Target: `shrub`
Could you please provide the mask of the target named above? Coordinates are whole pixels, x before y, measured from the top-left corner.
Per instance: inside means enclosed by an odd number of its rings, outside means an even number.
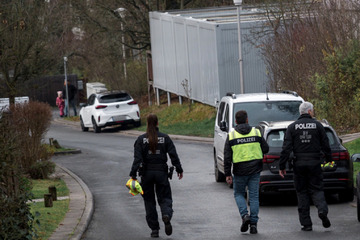
[[[15,104],[10,107],[10,113],[8,117],[11,122],[16,128],[16,133],[20,138],[20,146],[19,150],[21,157],[21,166],[25,172],[29,172],[32,166],[39,161],[45,161],[49,159],[52,154],[45,150],[42,144],[43,138],[49,127],[51,122],[52,113],[51,108],[48,104],[37,102],[30,102],[27,104]]]
[[[55,165],[53,162],[46,160],[44,161],[39,161],[32,165],[29,170],[28,172],[31,178],[34,179],[44,179],[48,178],[48,176],[55,172]]]
[[[21,151],[17,151],[21,148],[21,136],[17,130],[17,125],[12,122],[10,115],[3,115],[0,119],[0,199],[0,211],[1,215],[0,220],[0,239],[10,240],[14,239],[30,239],[34,236],[33,225],[34,220],[26,201],[31,200],[29,182],[24,177],[21,166]]]

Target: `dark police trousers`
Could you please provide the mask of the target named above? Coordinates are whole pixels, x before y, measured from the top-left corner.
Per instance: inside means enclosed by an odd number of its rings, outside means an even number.
[[[294,182],[296,190],[298,202],[298,207],[299,219],[302,226],[312,226],[312,223],[310,215],[310,203],[311,199],[318,210],[318,214],[324,214],[326,217],[328,213],[328,207],[325,198],[323,190],[323,175],[322,170],[320,164],[313,163],[312,165],[310,162],[305,164],[301,163],[295,163],[294,170]]]
[[[152,230],[156,230],[160,229],[158,220],[158,216],[156,206],[155,193],[161,210],[161,215],[167,215],[171,218],[173,213],[172,204],[172,197],[170,184],[168,178],[168,171],[146,170],[144,174],[141,179],[141,185],[144,192],[143,196],[145,205],[146,215],[146,220],[148,225]]]

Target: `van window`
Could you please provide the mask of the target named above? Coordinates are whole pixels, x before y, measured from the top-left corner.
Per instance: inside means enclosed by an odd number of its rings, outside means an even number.
[[[267,122],[276,121],[287,121],[296,120],[300,116],[299,111],[299,107],[302,102],[300,101],[266,101],[264,102],[252,102],[234,103],[233,120],[234,118],[233,124],[236,125],[235,120],[235,116],[236,112],[240,110],[244,110],[247,112],[248,116],[249,125],[253,126],[257,126],[259,122],[264,121],[269,121]]]
[[[217,118],[217,126],[220,126],[220,123],[223,119],[222,118],[224,110],[225,104],[225,102],[221,102],[219,108]]]

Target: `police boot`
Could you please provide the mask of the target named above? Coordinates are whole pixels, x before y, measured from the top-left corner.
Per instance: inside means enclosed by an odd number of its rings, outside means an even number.
[[[152,238],[158,238],[159,236],[159,230],[152,230],[151,235]]]
[[[172,234],[172,226],[170,222],[170,217],[167,215],[163,215],[162,219],[165,225],[165,232],[167,236],[168,234],[168,236]]]

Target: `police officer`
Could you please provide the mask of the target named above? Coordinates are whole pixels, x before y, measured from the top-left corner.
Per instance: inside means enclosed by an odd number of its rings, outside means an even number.
[[[175,166],[179,181],[183,176],[183,170],[174,145],[169,136],[158,131],[158,120],[157,116],[153,114],[149,114],[147,118],[147,129],[146,133],[138,137],[134,145],[134,159],[131,170],[130,175],[133,179],[136,179],[138,171],[141,165],[141,185],[144,192],[143,197],[145,205],[147,223],[151,230],[151,237],[159,237],[159,225],[156,207],[155,192],[158,203],[161,209],[162,219],[165,225],[165,232],[168,236],[172,234],[172,226],[170,222],[173,214],[172,203],[172,197],[170,184],[168,178],[167,154],[169,155],[173,166]]]
[[[224,152],[224,169],[227,183],[233,185],[235,200],[242,218],[242,224],[240,228],[240,232],[246,232],[249,228],[250,224],[250,234],[257,234],[257,227],[259,207],[259,191],[260,173],[263,167],[262,162],[264,153],[267,153],[269,149],[268,145],[262,136],[259,130],[253,127],[248,124],[248,117],[246,111],[241,110],[237,112],[235,116],[237,125],[233,131],[229,133],[225,143]],[[250,207],[250,216],[248,213],[247,205],[245,197],[246,189],[248,186]],[[231,174],[231,167],[233,164],[233,178]]]
[[[328,208],[323,191],[323,176],[321,166],[321,153],[325,153],[326,161],[331,162],[331,151],[325,130],[321,123],[313,119],[314,115],[313,105],[309,102],[305,102],[300,105],[299,110],[301,115],[297,121],[289,125],[284,138],[283,149],[281,153],[279,168],[279,174],[283,179],[286,172],[285,167],[291,153],[293,151],[295,159],[294,162],[294,182],[298,200],[298,207],[299,219],[302,226],[301,230],[306,231],[312,231],[312,223],[310,215],[310,198],[318,210],[318,216],[322,221],[323,227],[328,228],[331,224],[327,216],[328,212]]]

